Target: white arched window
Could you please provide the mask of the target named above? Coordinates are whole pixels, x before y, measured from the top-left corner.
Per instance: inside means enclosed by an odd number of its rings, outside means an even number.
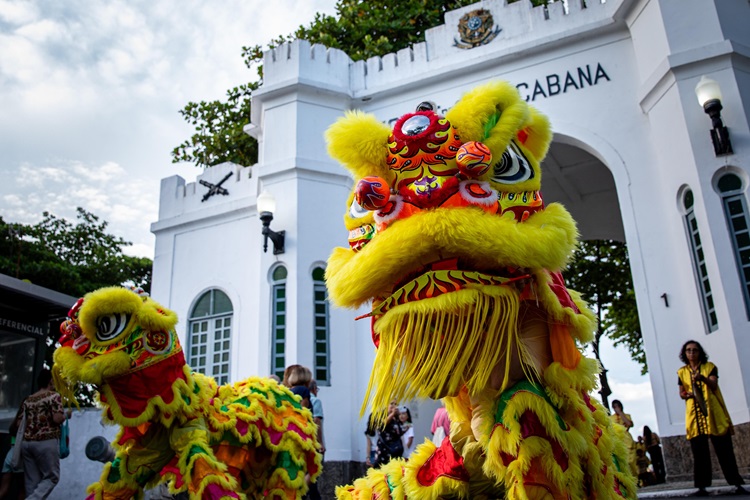
[[[272,306],[271,321],[271,373],[276,375],[283,379],[284,372],[286,364],[285,355],[286,329],[286,289],[287,269],[283,266],[278,266],[271,272],[271,302]]]
[[[190,314],[188,325],[188,363],[193,370],[214,377],[219,385],[229,383],[231,339],[231,328],[233,313],[233,309],[231,301],[225,293],[217,289],[211,289],[200,296],[196,302]]]
[[[313,284],[313,301],[314,311],[313,324],[314,338],[313,342],[314,364],[313,374],[319,385],[330,385],[330,356],[329,333],[329,306],[324,276],[325,274],[324,269],[320,267],[316,267],[312,272]]]
[[[750,229],[748,223],[748,214],[742,179],[734,173],[727,173],[720,177],[717,183],[717,187],[720,194],[731,240],[743,293],[747,317],[750,319]]]
[[[718,321],[710,282],[707,270],[705,255],[694,209],[694,198],[692,190],[688,189],[683,193],[682,200],[684,215],[684,220],[691,252],[698,288],[705,325],[709,332],[715,331],[718,326]]]

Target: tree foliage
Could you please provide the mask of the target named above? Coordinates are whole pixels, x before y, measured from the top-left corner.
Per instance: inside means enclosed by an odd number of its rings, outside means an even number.
[[[251,92],[259,86],[258,82],[238,86],[228,90],[226,101],[215,100],[213,101],[189,102],[180,112],[184,119],[195,128],[191,137],[173,149],[171,154],[173,163],[190,162],[202,167],[207,167],[229,161],[242,165],[251,165],[257,162],[258,152],[256,140],[245,133],[243,129],[249,120],[251,108]]]
[[[77,224],[47,212],[43,212],[43,220],[33,225],[6,223],[0,216],[0,273],[29,281],[35,284],[77,297],[100,287],[127,284],[138,286],[150,291],[152,261],[146,258],[124,255],[122,249],[132,244],[107,232],[107,222],[79,207],[77,211]]]
[[[0,216],[0,273],[29,281],[34,284],[76,297],[105,286],[136,285],[150,292],[152,267],[152,261],[146,258],[124,255],[122,249],[132,244],[107,232],[108,223],[95,215],[79,207],[77,211],[77,224],[47,212],[43,212],[43,218],[38,224],[28,225],[5,222]],[[79,385],[75,395],[83,406],[93,406],[95,402],[95,389],[89,385]],[[49,367],[52,363],[52,355],[57,345],[58,332],[54,326],[46,341],[45,363]]]
[[[598,325],[592,345],[596,359],[601,363],[600,350],[600,343],[603,336],[611,338],[616,346],[625,344],[634,360],[641,364],[643,374],[647,373],[647,368],[633,286],[627,248],[626,244],[613,240],[581,241],[565,274],[566,281],[571,288],[577,290],[593,309],[598,319]],[[602,364],[603,369],[600,375],[600,392],[604,405],[608,408],[608,398],[611,393],[607,377],[607,371]]]
[[[302,39],[345,51],[355,61],[385,55],[424,41],[426,30],[442,24],[446,12],[475,3],[477,0],[422,0],[407,2],[388,0],[339,0],[336,5],[336,16],[317,14],[309,26],[301,26],[292,34],[278,36],[267,44],[242,47],[241,55],[247,67],[257,71],[257,79],[226,91],[226,100],[189,102],[180,112],[185,121],[195,128],[193,134],[171,152],[173,163],[191,162],[200,167],[208,167],[228,161],[249,166],[257,162],[257,142],[242,131],[249,120],[251,107],[251,92],[259,87],[262,80],[262,60],[264,51],[295,39]],[[532,0],[533,5],[546,5],[552,0]]]

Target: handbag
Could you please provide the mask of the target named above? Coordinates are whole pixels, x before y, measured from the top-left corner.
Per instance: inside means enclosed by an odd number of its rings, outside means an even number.
[[[403,456],[404,449],[402,440],[400,439],[389,441],[385,441],[381,439],[378,445],[379,449],[384,457],[393,458],[399,457]]]
[[[24,409],[22,412],[22,418],[17,430],[16,437],[13,450],[13,454],[11,460],[11,466],[14,471],[20,469],[22,464],[21,451],[26,424],[26,414]]]
[[[61,427],[61,432],[59,444],[59,451],[60,459],[64,459],[70,455],[69,440],[69,426],[67,416],[64,422]]]
[[[446,436],[444,429],[442,425],[438,425],[436,428],[435,432],[432,439],[433,444],[437,447],[441,446]]]

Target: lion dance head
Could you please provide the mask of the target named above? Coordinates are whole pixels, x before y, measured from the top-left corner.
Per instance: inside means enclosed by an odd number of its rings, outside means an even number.
[[[54,354],[56,386],[67,400],[74,400],[73,389],[77,383],[93,384],[99,389],[101,402],[107,407],[110,418],[126,425],[140,425],[158,413],[167,424],[180,409],[189,411],[191,398],[195,397],[197,390],[189,368],[186,364],[175,328],[177,321],[176,314],[157,303],[140,288],[107,287],[92,292],[79,299],[68,314],[68,318],[61,326],[60,346]]]
[[[493,82],[472,90],[442,117],[428,101],[395,122],[392,130],[373,116],[353,110],[333,125],[326,133],[330,154],[348,169],[356,179],[344,220],[349,233],[349,248],[336,248],[330,257],[326,277],[331,299],[337,305],[355,308],[371,302],[372,336],[378,349],[367,395],[376,410],[383,410],[391,399],[455,397],[464,392],[470,395],[489,389],[500,391],[519,378],[535,379],[554,360],[573,370],[581,359],[573,338],[587,339],[594,321],[575,293],[567,291],[559,273],[577,244],[577,228],[570,214],[559,204],[544,205],[541,194],[541,163],[553,138],[547,119],[522,100],[514,87],[504,82]]]

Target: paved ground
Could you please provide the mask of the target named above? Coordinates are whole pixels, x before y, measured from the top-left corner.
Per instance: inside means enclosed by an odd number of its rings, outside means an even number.
[[[692,482],[682,482],[662,484],[638,489],[638,499],[658,499],[662,500],[683,498],[688,497],[696,491]],[[708,488],[711,497],[723,497],[750,500],[750,494],[746,495],[733,495],[734,487],[728,485],[722,480],[715,480],[712,487]],[[746,484],[746,489],[749,489]]]

